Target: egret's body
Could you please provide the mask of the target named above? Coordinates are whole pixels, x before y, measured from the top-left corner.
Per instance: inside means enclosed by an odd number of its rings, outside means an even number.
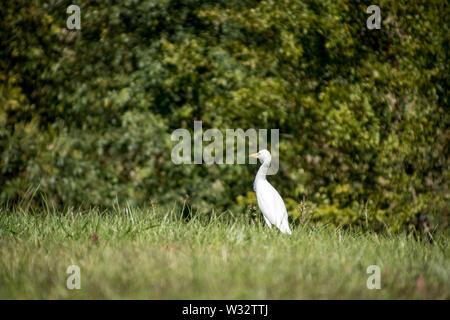
[[[262,163],[259,169],[254,182],[254,190],[255,190],[259,207],[270,229],[273,224],[283,233],[291,234],[291,231],[289,227],[287,211],[283,200],[274,187],[267,181],[266,177],[271,161],[271,156],[268,150],[262,150],[257,153],[249,156],[258,158]]]

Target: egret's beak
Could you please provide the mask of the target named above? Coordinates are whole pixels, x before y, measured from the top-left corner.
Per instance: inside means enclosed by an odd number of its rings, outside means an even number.
[[[257,153],[253,153],[255,154],[250,154],[249,157],[254,157],[255,158],[259,156],[261,154]]]

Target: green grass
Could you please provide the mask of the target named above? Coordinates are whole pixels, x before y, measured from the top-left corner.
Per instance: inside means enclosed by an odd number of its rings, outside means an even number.
[[[196,214],[190,220],[180,216],[179,210],[117,208],[108,212],[67,210],[60,212],[51,209],[36,211],[25,209],[0,209],[0,299],[271,299],[448,299],[450,290],[448,236],[435,236],[433,244],[405,234],[377,234],[370,232],[345,230],[331,226],[317,225],[306,222],[294,227],[292,237],[267,228],[259,219],[252,219],[245,215],[233,216],[229,213],[217,214]],[[77,264],[81,270],[81,290],[66,289],[67,266]],[[379,265],[381,270],[381,290],[370,290],[365,286],[369,275],[365,272],[369,265]],[[92,231],[98,235],[98,240],[92,239]]]

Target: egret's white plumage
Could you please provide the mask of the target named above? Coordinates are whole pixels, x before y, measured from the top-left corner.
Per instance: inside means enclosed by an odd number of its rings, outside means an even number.
[[[257,153],[249,156],[255,157],[261,161],[261,165],[257,173],[254,183],[254,190],[255,190],[259,207],[270,229],[273,224],[283,233],[291,234],[291,231],[289,227],[287,211],[283,200],[274,187],[267,181],[266,177],[271,161],[271,153],[267,150],[262,150]]]

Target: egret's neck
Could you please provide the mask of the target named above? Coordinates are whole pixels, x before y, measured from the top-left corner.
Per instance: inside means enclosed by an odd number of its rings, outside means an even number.
[[[267,173],[270,165],[270,161],[264,161],[261,165],[258,171],[256,176],[255,181],[260,179],[265,180],[266,178]]]

